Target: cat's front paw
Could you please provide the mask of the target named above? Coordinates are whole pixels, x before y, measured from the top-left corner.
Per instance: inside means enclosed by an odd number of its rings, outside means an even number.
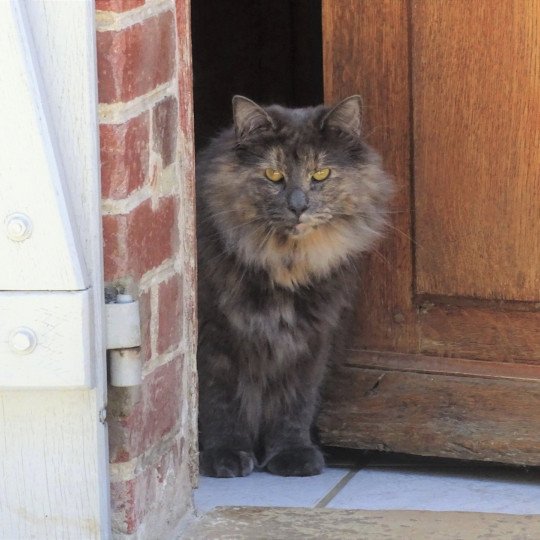
[[[213,448],[201,452],[200,457],[200,473],[206,476],[226,478],[245,476],[249,475],[254,469],[255,461],[254,455],[250,452],[225,448]]]
[[[295,447],[284,449],[270,459],[266,466],[267,470],[274,474],[282,476],[311,476],[320,474],[324,468],[324,459],[320,450],[314,446],[308,447]]]

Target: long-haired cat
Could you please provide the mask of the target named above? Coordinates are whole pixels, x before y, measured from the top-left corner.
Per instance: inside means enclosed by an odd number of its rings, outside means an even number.
[[[355,297],[355,259],[371,246],[384,229],[386,204],[391,191],[391,182],[382,170],[379,157],[364,143],[361,133],[361,98],[352,96],[330,109],[324,106],[291,110],[277,105],[262,107],[239,95],[233,99],[234,126],[215,138],[197,160],[197,197],[199,268],[199,337],[198,358],[199,380],[200,464],[202,474],[221,477],[246,476],[258,465],[275,474],[287,476],[319,475],[324,466],[323,455],[311,439],[311,428],[316,411],[319,391],[328,361],[335,358],[345,310],[350,309]]]

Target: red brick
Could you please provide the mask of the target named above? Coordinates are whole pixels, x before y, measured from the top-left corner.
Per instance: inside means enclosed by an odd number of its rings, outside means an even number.
[[[96,10],[119,12],[127,11],[135,8],[140,6],[144,4],[145,0],[96,0],[95,4]]]
[[[147,513],[151,504],[156,501],[158,494],[157,488],[156,472],[154,467],[149,466],[141,474],[134,478],[126,481],[111,482],[111,496],[113,519],[113,532],[118,533],[131,534],[135,532],[141,523],[144,517]]]
[[[113,519],[113,533],[133,534],[142,522],[145,516],[153,512],[157,506],[170,504],[169,500],[162,500],[165,485],[175,477],[180,467],[182,451],[184,440],[180,439],[171,449],[158,458],[156,462],[148,465],[141,474],[130,480],[111,483],[111,496]]]
[[[128,481],[111,482],[111,494],[113,530],[116,533],[132,534],[137,528],[140,522],[140,517],[137,511],[138,494],[137,483],[137,479],[133,479]]]
[[[195,214],[195,156],[193,135],[194,129],[193,102],[193,78],[191,44],[190,0],[176,0],[177,34],[179,60],[178,65],[178,84],[180,153],[183,165],[182,183],[185,200],[186,215],[183,219],[185,230],[184,244],[188,252],[195,253],[195,246],[196,238],[194,222],[193,218]],[[186,275],[187,281],[195,280],[194,276]],[[191,272],[189,264],[185,271]]]
[[[182,150],[185,159],[189,162],[193,162],[193,135],[194,128],[193,105],[193,81],[191,37],[190,0],[176,0],[177,38],[178,43],[177,47],[179,52],[178,77],[177,75],[179,94],[179,125],[185,142],[185,146]]]
[[[102,220],[103,230],[104,269],[104,275],[105,281],[112,281],[123,275],[126,263],[125,244],[125,236],[126,220],[125,216],[103,216]]]
[[[182,287],[182,282],[179,275],[175,275],[165,282],[159,283],[158,299],[159,297],[159,317],[157,347],[157,353],[161,354],[171,347],[179,344],[182,325],[183,310]]]
[[[97,32],[98,80],[99,103],[112,103],[120,101],[128,101],[138,96],[144,95],[157,86],[171,79],[174,69],[176,55],[175,46],[175,26],[173,13],[168,11],[122,30],[101,32]]]
[[[157,266],[173,255],[173,245],[177,237],[176,224],[176,202],[174,196],[160,199],[158,208],[153,211],[150,200],[146,200],[133,210],[127,217],[127,248],[129,261],[128,270],[133,277],[139,277],[147,271]]]
[[[110,462],[115,463],[125,462],[141,454],[159,441],[173,430],[180,419],[181,405],[181,380],[182,358],[178,357],[170,362],[157,368],[144,379],[142,386],[142,397],[125,416],[112,416],[108,419],[110,432]]]
[[[133,191],[142,186],[148,174],[149,154],[149,113],[144,113],[122,124],[118,125],[101,124],[100,130],[101,168],[102,194],[104,198],[120,199],[126,197]]]
[[[151,311],[150,292],[148,291],[143,293],[139,297],[139,310],[141,322],[141,355],[143,362],[149,361],[151,357],[151,339],[150,328],[152,315]]]
[[[162,158],[162,165],[165,167],[171,164],[175,158],[178,128],[178,105],[175,97],[167,97],[154,106],[153,115],[153,144],[154,150],[160,154]]]

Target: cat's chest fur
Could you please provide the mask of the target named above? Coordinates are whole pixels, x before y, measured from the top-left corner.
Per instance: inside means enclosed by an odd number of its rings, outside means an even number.
[[[337,281],[332,275],[314,282],[308,286],[297,287],[292,289],[274,284],[265,272],[249,270],[239,271],[235,264],[223,266],[219,276],[209,274],[202,284],[201,295],[212,296],[211,308],[200,315],[214,325],[220,326],[228,346],[239,364],[249,364],[251,370],[257,365],[264,371],[286,369],[292,363],[315,357],[328,346],[330,337],[339,324],[342,310],[347,303],[350,293],[342,279]]]

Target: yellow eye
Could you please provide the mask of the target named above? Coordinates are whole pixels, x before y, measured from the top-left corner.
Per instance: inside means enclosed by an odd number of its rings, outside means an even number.
[[[270,168],[265,169],[265,174],[266,178],[274,182],[277,182],[283,179],[284,177],[283,173],[277,170]]]
[[[313,179],[319,181],[323,181],[327,179],[329,177],[330,173],[330,169],[328,168],[325,168],[318,170],[313,173],[311,175]]]

